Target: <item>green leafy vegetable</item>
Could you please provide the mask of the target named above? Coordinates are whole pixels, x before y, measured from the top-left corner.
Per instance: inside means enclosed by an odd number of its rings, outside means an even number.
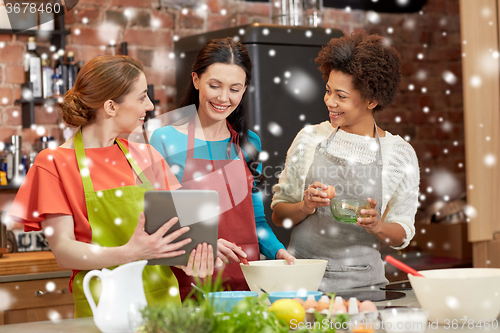
[[[287,323],[282,320],[278,320],[273,312],[269,312],[269,307],[266,294],[259,297],[249,297],[239,302],[231,312],[215,313],[213,305],[207,296],[209,292],[221,291],[223,287],[221,274],[214,279],[197,280],[197,286],[205,292],[202,293],[193,289],[189,296],[194,295],[195,299],[188,296],[181,306],[173,304],[166,304],[162,306],[146,306],[141,312],[145,323],[135,331],[139,333],[256,333],[287,333],[291,331]],[[334,325],[307,325],[301,323],[300,327],[292,332],[297,333],[335,333]],[[337,321],[348,321],[349,317],[345,315],[338,315],[333,320],[329,314],[326,319],[329,323]],[[315,312],[316,321],[320,322],[325,321],[325,316]],[[312,329],[306,328],[310,326]]]

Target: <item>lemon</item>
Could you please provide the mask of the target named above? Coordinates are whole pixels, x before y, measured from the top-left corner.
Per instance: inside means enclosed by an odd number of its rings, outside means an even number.
[[[274,312],[278,319],[283,319],[290,327],[298,325],[298,323],[303,322],[305,315],[305,311],[301,304],[296,301],[292,299],[279,299],[273,303],[269,309],[269,311]]]

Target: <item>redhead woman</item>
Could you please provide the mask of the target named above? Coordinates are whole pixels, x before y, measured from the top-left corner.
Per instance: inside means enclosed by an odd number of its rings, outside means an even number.
[[[46,149],[39,153],[16,197],[10,213],[14,220],[24,223],[26,231],[43,230],[59,266],[74,271],[69,283],[75,302],[75,316],[80,317],[93,315],[82,290],[82,279],[89,270],[113,267],[136,260],[173,257],[185,253],[180,248],[192,241],[188,239],[176,242],[177,238],[190,229],[186,227],[162,237],[176,222],[178,218],[173,218],[151,236],[144,231],[143,198],[145,190],[180,188],[179,183],[160,155],[149,146],[137,144],[116,137],[122,133],[131,133],[141,128],[146,112],[154,108],[147,95],[147,85],[142,64],[135,59],[125,56],[101,56],[91,60],[84,65],[78,75],[74,87],[65,94],[62,109],[63,120],[69,125],[78,129],[73,137],[55,149]],[[171,290],[179,288],[177,281],[169,266],[147,266],[144,271],[143,280],[147,300],[150,305],[168,302],[181,302],[178,293]],[[185,273],[203,276],[213,272],[212,248],[205,245],[200,247],[191,255],[189,265],[181,268]],[[92,291],[97,287],[97,282],[93,281]]]

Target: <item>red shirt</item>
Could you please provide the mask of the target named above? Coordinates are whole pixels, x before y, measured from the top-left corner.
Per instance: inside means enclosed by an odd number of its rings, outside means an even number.
[[[72,215],[74,219],[74,228],[76,240],[90,244],[92,234],[88,218],[82,182],[78,167],[74,149],[59,147],[53,150],[46,149],[39,153],[17,194],[9,213],[14,221],[23,223],[26,231],[36,231],[41,230],[41,223],[45,218],[46,214],[59,214]],[[115,144],[109,147],[85,149],[91,178],[95,191],[140,184],[140,180],[132,169],[125,156],[116,143]],[[156,189],[164,189],[175,190],[181,186],[163,158],[152,146],[134,143],[121,139],[133,158]]]

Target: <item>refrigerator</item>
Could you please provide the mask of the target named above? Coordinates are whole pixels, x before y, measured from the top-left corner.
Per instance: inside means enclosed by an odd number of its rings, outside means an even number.
[[[316,124],[328,120],[328,111],[323,101],[326,82],[322,79],[322,75],[314,61],[322,47],[332,39],[341,37],[343,33],[337,29],[298,27],[254,23],[247,25],[239,26],[186,37],[178,40],[174,47],[176,63],[176,86],[178,99],[182,96],[191,80],[191,67],[199,50],[209,39],[228,37],[236,38],[248,49],[253,65],[251,82],[242,101],[247,111],[250,130],[258,134],[262,143],[263,174],[267,177],[262,189],[264,208],[267,221],[281,242],[287,247],[290,239],[291,230],[275,226],[271,219],[272,213],[270,206],[273,194],[272,187],[278,182],[279,174],[284,168],[287,151],[296,135],[307,124]]]

